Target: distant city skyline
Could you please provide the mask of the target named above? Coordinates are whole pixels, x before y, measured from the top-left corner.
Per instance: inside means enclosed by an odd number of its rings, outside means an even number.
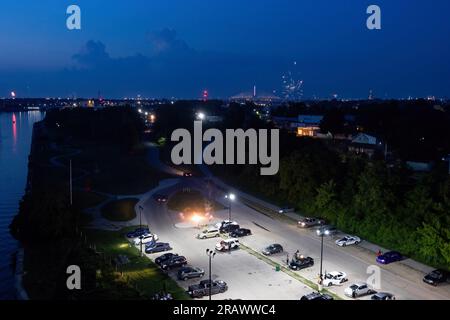
[[[345,99],[388,98],[428,97],[445,98],[450,97],[450,23],[447,18],[450,4],[447,0],[437,0],[432,2],[398,0],[394,1],[380,0],[374,2],[345,0],[331,3],[325,0],[311,1],[269,0],[219,1],[206,4],[203,0],[135,1],[131,4],[113,0],[103,6],[86,0],[69,1],[49,0],[44,2],[4,0],[0,17],[0,37],[2,44],[0,55],[0,97],[9,98],[14,91],[17,98],[34,97],[72,97],[97,98],[99,91],[104,98],[121,99],[127,97],[201,99],[204,91],[208,90],[208,97],[224,99],[258,88],[258,92],[285,97],[287,82],[282,76],[296,75],[289,85],[299,91],[290,94],[308,99],[326,99],[335,96]],[[80,5],[82,15],[82,29],[70,31],[65,27],[66,9],[71,4]],[[382,10],[382,29],[374,31],[366,28],[366,8],[371,4],[378,4]]]

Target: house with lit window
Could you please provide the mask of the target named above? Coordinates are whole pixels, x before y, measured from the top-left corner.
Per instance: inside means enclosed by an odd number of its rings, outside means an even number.
[[[297,136],[302,137],[318,137],[320,134],[320,125],[324,117],[325,116],[319,115],[299,115],[298,119],[297,128]]]

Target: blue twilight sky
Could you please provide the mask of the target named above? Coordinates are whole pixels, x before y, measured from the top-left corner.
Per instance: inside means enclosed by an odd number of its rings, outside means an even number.
[[[44,0],[2,0],[0,6],[0,97],[9,95],[10,90],[16,90],[18,97],[41,96],[58,96],[97,97],[99,90],[103,96],[118,98],[140,94],[147,97],[199,97],[203,89],[209,89],[211,97],[226,97],[252,89],[255,84],[260,92],[280,92],[281,76],[288,71],[304,80],[304,97],[329,97],[335,93],[347,98],[366,98],[371,88],[377,97],[437,96],[450,98],[450,1],[446,0],[237,0]],[[382,31],[371,31],[366,28],[366,9],[371,4],[378,4],[382,11]],[[82,30],[70,31],[66,28],[66,9],[72,3],[81,7]]]

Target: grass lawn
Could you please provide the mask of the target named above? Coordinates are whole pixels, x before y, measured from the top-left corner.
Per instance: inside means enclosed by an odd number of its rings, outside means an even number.
[[[177,193],[170,198],[168,202],[168,207],[170,210],[184,212],[188,211],[192,211],[200,213],[205,213],[209,206],[209,211],[217,211],[225,209],[221,204],[213,200],[209,201],[198,191],[193,191],[185,192],[181,191]]]
[[[135,206],[138,202],[138,199],[132,198],[124,199],[110,202],[105,205],[101,209],[102,216],[109,220],[113,221],[124,222],[132,220],[136,217]]]
[[[164,290],[172,294],[173,297],[178,300],[186,300],[190,299],[186,292],[172,279],[161,271],[154,263],[147,258],[139,256],[139,251],[128,242],[124,237],[125,233],[136,228],[126,228],[118,232],[91,230],[87,230],[87,236],[89,243],[95,244],[97,251],[102,253],[107,257],[113,258],[119,255],[126,255],[131,262],[123,268],[123,278],[130,285],[138,290],[144,297],[150,297]]]

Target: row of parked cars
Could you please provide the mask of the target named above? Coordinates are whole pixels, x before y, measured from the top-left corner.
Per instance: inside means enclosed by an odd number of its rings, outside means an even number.
[[[201,278],[205,276],[205,271],[199,267],[189,266],[186,257],[175,253],[168,252],[156,258],[155,262],[163,271],[168,271],[177,269],[177,278],[182,281],[187,281],[191,279]],[[149,228],[139,228],[128,233],[126,237],[133,239],[133,243],[138,246],[145,243],[145,253],[152,254],[172,250],[169,244],[158,242],[158,236],[150,232]],[[188,294],[193,298],[200,298],[210,294],[213,295],[223,293],[228,290],[228,286],[224,281],[218,280],[214,281],[204,280],[198,284],[190,285],[188,288]],[[219,250],[219,246],[215,248]]]

